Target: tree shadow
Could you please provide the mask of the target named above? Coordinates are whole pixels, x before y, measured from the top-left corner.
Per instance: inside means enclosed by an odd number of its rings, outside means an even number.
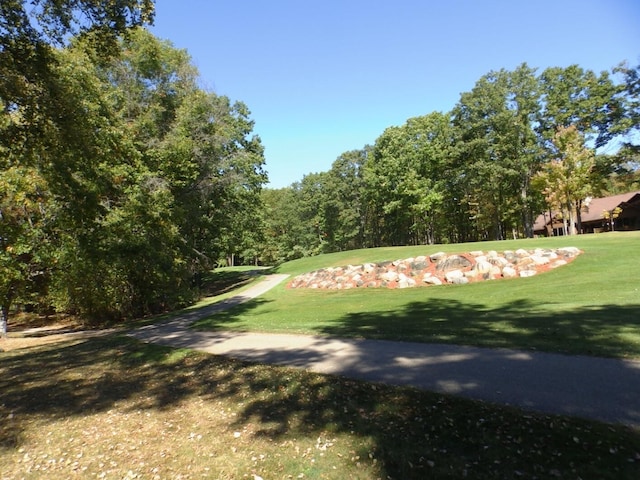
[[[503,462],[502,468],[524,471],[525,477],[542,476],[553,469],[557,460],[545,446],[551,430],[560,423],[555,417],[530,414],[523,417],[520,411],[412,389],[400,389],[380,384],[361,382],[334,375],[311,375],[302,370],[267,366],[140,343],[130,338],[115,335],[55,347],[35,349],[3,356],[0,366],[0,417],[0,449],[18,449],[21,444],[22,420],[31,416],[44,416],[53,421],[74,416],[90,415],[126,405],[128,409],[164,410],[192,398],[202,399],[203,408],[212,407],[222,400],[237,402],[239,411],[231,427],[239,430],[250,425],[256,436],[279,441],[307,436],[316,437],[346,434],[362,440],[353,445],[353,456],[377,470],[383,478],[443,478],[460,477],[464,471],[472,478],[493,478],[496,461]],[[588,424],[594,435],[604,434],[602,443],[572,456],[577,466],[576,474],[588,478],[589,472],[600,471],[610,456],[609,449],[623,444],[631,452],[640,450],[640,433],[621,428]],[[585,421],[562,420],[563,428],[555,431],[553,440],[569,446],[577,433],[584,439]],[[527,445],[537,445],[538,453],[523,455],[521,442],[505,440],[527,437]],[[535,455],[535,463],[522,456]],[[299,362],[306,361],[301,350]],[[638,467],[629,464],[627,471]]]
[[[192,323],[191,327],[195,329],[211,330],[215,330],[232,328],[237,331],[244,331],[249,329],[244,327],[241,318],[259,306],[272,302],[261,297],[251,299],[237,296],[229,300],[217,303],[206,309],[198,310],[197,319]]]
[[[389,339],[429,343],[449,343],[543,351],[616,357],[634,356],[640,358],[640,305],[601,305],[560,312],[540,308],[539,303],[526,299],[520,299],[494,308],[481,304],[455,300],[432,299],[422,302],[411,302],[401,309],[389,311],[353,312],[331,324],[318,329],[320,334],[344,337],[357,337],[377,339]]]
[[[256,277],[272,273],[273,268],[269,267],[259,267],[259,268],[240,270],[214,270],[201,275],[195,280],[199,285],[200,293],[202,297],[221,295],[238,289],[249,284],[254,281]]]

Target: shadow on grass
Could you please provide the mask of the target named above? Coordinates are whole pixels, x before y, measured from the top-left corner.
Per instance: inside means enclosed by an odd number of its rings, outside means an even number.
[[[271,302],[260,297],[256,298],[246,299],[237,296],[226,301],[220,302],[205,308],[194,310],[195,318],[191,326],[195,329],[213,330],[228,329],[232,329],[235,331],[246,331],[252,329],[249,325],[241,319],[259,306],[263,306]],[[232,302],[230,306],[229,302]]]
[[[0,365],[0,449],[20,448],[21,433],[27,426],[20,423],[32,416],[42,416],[54,421],[72,416],[90,415],[115,408],[165,410],[190,399],[198,399],[211,408],[223,401],[237,406],[238,414],[230,428],[239,430],[249,425],[256,435],[279,441],[307,438],[313,441],[347,434],[353,443],[350,454],[383,478],[497,478],[511,477],[515,471],[522,478],[543,478],[553,472],[577,478],[635,478],[640,462],[624,462],[640,450],[640,433],[628,429],[533,414],[524,416],[518,411],[415,390],[368,384],[337,377],[309,374],[302,371],[241,362],[223,358],[139,343],[129,338],[112,336],[67,346],[36,349],[4,356]]]
[[[199,284],[201,296],[204,297],[223,294],[240,288],[254,281],[257,276],[264,275],[271,273],[273,269],[260,267],[252,269],[251,268],[239,270],[228,269],[214,270],[203,275],[196,281]]]
[[[318,333],[336,336],[399,340],[429,343],[442,343],[538,350],[560,353],[581,354],[612,357],[640,357],[640,305],[603,305],[566,311],[541,310],[538,303],[527,300],[520,300],[495,308],[488,308],[484,305],[451,300],[434,299],[429,301],[408,303],[403,309],[390,311],[356,312],[348,314],[329,325],[318,327]]]

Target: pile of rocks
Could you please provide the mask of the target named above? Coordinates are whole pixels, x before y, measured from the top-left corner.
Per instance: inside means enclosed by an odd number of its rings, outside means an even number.
[[[420,286],[451,284],[465,284],[470,282],[503,278],[528,277],[567,264],[582,252],[574,246],[556,249],[545,249],[506,251],[499,253],[495,251],[477,251],[459,254],[436,253],[431,255],[379,263],[367,263],[363,265],[327,268],[297,276],[287,286],[292,288],[339,289],[362,288],[406,288]]]

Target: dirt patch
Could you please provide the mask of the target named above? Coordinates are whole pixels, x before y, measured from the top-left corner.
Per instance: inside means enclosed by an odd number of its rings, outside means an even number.
[[[89,338],[106,335],[117,331],[118,329],[85,330],[84,325],[69,321],[57,323],[51,325],[31,327],[32,324],[19,323],[15,326],[10,325],[10,330],[6,338],[0,338],[0,351],[10,351],[20,349],[36,347],[49,344],[63,342],[71,340],[83,340]]]

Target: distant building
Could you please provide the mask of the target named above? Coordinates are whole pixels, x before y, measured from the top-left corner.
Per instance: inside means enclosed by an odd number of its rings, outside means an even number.
[[[581,211],[581,233],[596,233],[615,230],[619,231],[640,230],[640,190],[623,194],[600,198],[591,198],[584,201]],[[560,236],[564,234],[564,227],[561,213],[557,211],[550,211],[538,216],[534,224],[534,234],[540,236]],[[616,212],[618,218],[612,218]]]

